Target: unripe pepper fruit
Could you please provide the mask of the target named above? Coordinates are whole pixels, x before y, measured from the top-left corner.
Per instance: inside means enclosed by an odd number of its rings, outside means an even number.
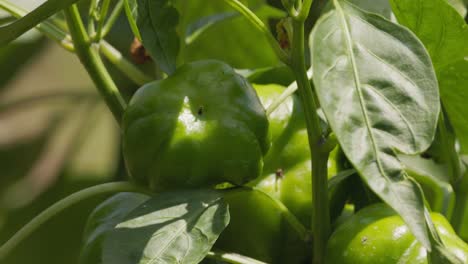
[[[261,175],[263,164],[263,157],[269,148],[268,123],[265,111],[251,85],[228,65],[219,61],[207,60],[190,63],[179,67],[174,74],[163,80],[152,82],[139,89],[131,100],[122,120],[123,138],[123,152],[128,171],[132,179],[157,191],[172,189],[207,187],[226,182],[236,185],[240,185]]]
[[[426,251],[423,246],[419,243],[406,225],[400,216],[396,214],[394,210],[384,204],[379,203],[366,207],[359,211],[336,229],[328,241],[327,254],[327,262],[332,263],[349,264],[353,263],[368,264],[423,264],[427,264]],[[462,263],[468,263],[468,245],[457,236],[448,222],[443,216],[437,213],[431,213],[431,217],[436,228],[443,242],[447,247],[449,251],[462,260]]]

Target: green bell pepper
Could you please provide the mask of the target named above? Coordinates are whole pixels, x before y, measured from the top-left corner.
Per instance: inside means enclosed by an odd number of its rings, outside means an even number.
[[[190,63],[180,67],[174,74],[163,80],[150,83],[139,89],[130,102],[122,120],[123,138],[123,153],[128,170],[132,179],[157,191],[178,188],[195,188],[212,186],[227,182],[236,185],[241,185],[260,176],[262,172],[263,158],[269,148],[270,142],[268,135],[268,120],[264,109],[256,93],[248,82],[225,63],[213,60]]]
[[[394,210],[384,204],[379,203],[367,207],[359,211],[336,229],[329,239],[327,249],[327,259],[328,263],[353,264],[357,263],[362,264],[388,264],[392,263],[407,264],[424,264],[428,263],[426,257],[427,253],[423,246],[415,238],[400,216],[396,214]],[[462,260],[463,263],[468,263],[468,245],[458,237],[448,222],[441,214],[435,213],[431,213],[431,217],[436,228],[443,242],[452,253]]]

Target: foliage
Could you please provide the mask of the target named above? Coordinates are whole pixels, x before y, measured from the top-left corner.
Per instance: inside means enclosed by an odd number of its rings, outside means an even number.
[[[207,263],[466,263],[468,247],[460,238],[468,240],[468,107],[468,47],[467,0],[226,0],[222,1],[182,0],[46,0],[42,2],[0,0],[0,92],[0,124],[6,133],[0,133],[0,242],[0,262],[18,264],[35,262],[54,263]],[[26,75],[27,63],[47,53],[45,36],[78,58],[92,83],[82,83],[72,61],[61,62],[44,55],[43,59],[72,73],[66,85],[78,88],[41,92],[30,89],[25,92],[17,89],[19,77]],[[31,86],[53,86],[53,81],[45,79]],[[97,91],[82,90],[93,85]]]

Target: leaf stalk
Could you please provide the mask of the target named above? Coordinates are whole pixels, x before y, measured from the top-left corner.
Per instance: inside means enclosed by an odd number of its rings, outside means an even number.
[[[16,247],[20,243],[46,222],[64,210],[84,200],[98,195],[115,193],[120,192],[135,192],[148,194],[150,193],[146,190],[129,182],[114,182],[112,183],[106,183],[90,187],[77,192],[57,202],[45,210],[33,219],[16,233],[13,237],[0,247],[0,262],[4,260]]]

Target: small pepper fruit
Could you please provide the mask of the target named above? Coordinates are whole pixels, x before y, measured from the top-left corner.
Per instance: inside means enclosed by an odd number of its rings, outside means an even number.
[[[265,192],[271,196],[279,200],[299,219],[304,226],[310,227],[311,223],[312,201],[311,160],[311,155],[310,151],[304,113],[300,99],[298,95],[294,94],[288,97],[273,111],[268,115],[270,126],[272,144],[267,154],[264,158],[264,167],[262,176],[247,184]],[[282,93],[287,89],[283,86],[275,84],[269,84],[263,85],[255,84],[253,85],[266,109],[283,94]],[[336,174],[335,158],[330,156],[328,167],[328,174],[330,178]]]
[[[359,211],[336,229],[329,239],[327,247],[327,262],[332,263],[349,264],[353,263],[368,264],[427,264],[427,253],[424,247],[419,243],[398,214],[388,206],[381,203],[377,203],[364,208]],[[468,245],[458,237],[446,219],[441,214],[435,213],[431,213],[431,217],[443,243],[446,245],[447,249],[464,263],[468,263]]]

